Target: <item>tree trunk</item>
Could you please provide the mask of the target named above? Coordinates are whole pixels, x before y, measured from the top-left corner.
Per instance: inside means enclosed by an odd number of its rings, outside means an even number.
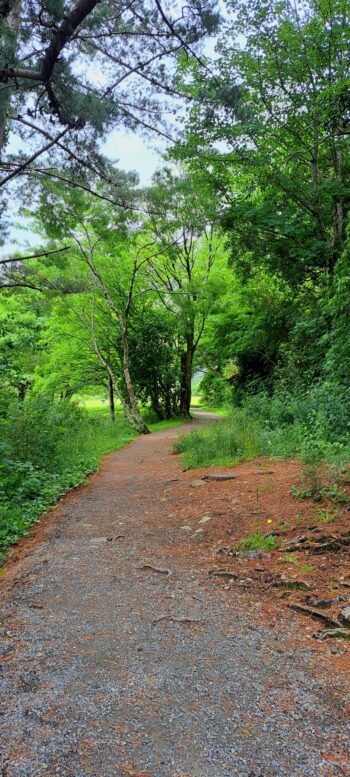
[[[186,349],[183,353],[181,359],[181,375],[180,398],[180,414],[185,416],[190,417],[191,396],[192,392],[191,384],[192,382],[193,359],[195,351],[194,338],[193,331],[186,335]]]
[[[114,390],[113,381],[110,375],[108,373],[108,385],[109,405],[109,409],[110,419],[113,424],[115,421],[115,411],[114,394]]]
[[[165,417],[166,419],[170,419],[172,415],[171,398],[171,391],[169,387],[168,387],[165,392]]]
[[[153,386],[151,392],[151,404],[152,408],[156,415],[159,420],[163,420],[165,416],[164,412],[159,399],[159,390],[156,378],[154,376],[153,382]]]
[[[123,408],[124,414],[131,425],[139,434],[146,434],[150,433],[141,416],[137,408],[136,414],[133,409],[127,401],[119,387],[117,380],[109,364],[99,349],[95,339],[93,336],[93,347],[97,356],[107,371],[110,379],[111,379],[114,389]]]
[[[121,391],[120,390],[115,377],[109,368],[108,370],[113,382],[113,385],[124,410],[124,414],[127,419],[131,425],[138,433],[143,434],[149,434],[150,432],[148,428],[144,422],[141,415],[140,415],[139,411],[135,414],[129,404],[125,399]]]
[[[137,400],[135,395],[131,377],[129,367],[129,347],[126,327],[121,327],[122,331],[123,355],[123,372],[128,398],[130,403],[131,413],[134,420],[134,428],[142,434],[148,434],[149,430],[143,420],[139,409]]]
[[[16,50],[17,46],[17,38],[20,16],[20,0],[7,0],[9,1],[0,3],[0,42],[2,53],[2,58],[6,57],[7,63],[7,67],[13,65],[15,61]],[[5,137],[7,117],[13,88],[9,82],[2,87],[0,97],[0,155],[5,141]]]

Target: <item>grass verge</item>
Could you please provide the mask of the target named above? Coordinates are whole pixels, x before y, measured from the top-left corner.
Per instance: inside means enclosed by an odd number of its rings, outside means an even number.
[[[206,428],[195,431],[180,438],[174,445],[174,450],[183,454],[184,462],[187,468],[216,465],[226,466],[244,459],[254,458],[259,452],[258,437],[256,425],[249,420],[244,414],[239,414],[239,416],[220,423],[214,423]]]

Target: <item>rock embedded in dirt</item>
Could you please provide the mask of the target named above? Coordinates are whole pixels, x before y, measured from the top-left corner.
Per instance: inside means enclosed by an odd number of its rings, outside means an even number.
[[[208,473],[210,474],[204,476],[202,480],[211,481],[225,481],[234,479],[238,478],[238,474],[234,473]]]
[[[328,599],[319,599],[317,596],[311,595],[306,597],[305,598],[305,602],[310,606],[322,609],[326,609],[337,603],[338,598]]]
[[[208,574],[212,577],[218,577],[224,579],[230,580],[234,580],[238,578],[238,574],[234,572],[227,570],[223,569],[220,569],[216,570],[210,570]]]
[[[240,555],[247,559],[251,559],[252,560],[257,559],[270,558],[271,557],[271,553],[266,552],[259,550],[250,550],[252,551],[241,552]]]
[[[147,563],[137,568],[143,571],[161,575],[168,576],[171,574],[170,570],[163,568],[159,568],[150,564],[147,564]]]
[[[103,545],[110,541],[111,541],[112,538],[104,537],[95,537],[97,538],[92,538],[90,541],[90,543],[94,545],[99,546]]]
[[[205,485],[203,479],[196,479],[198,480],[194,480],[191,484],[191,487],[194,488],[198,488],[204,485]]]
[[[207,515],[205,515],[197,522],[200,524],[205,524],[211,521],[212,519],[212,517]]]
[[[297,590],[307,591],[311,589],[310,585],[304,581],[295,579],[289,579],[282,575],[279,579],[275,580],[273,584],[274,586],[288,591]]]
[[[346,606],[348,607],[343,608],[340,613],[339,616],[339,621],[345,626],[350,627],[350,606]]]

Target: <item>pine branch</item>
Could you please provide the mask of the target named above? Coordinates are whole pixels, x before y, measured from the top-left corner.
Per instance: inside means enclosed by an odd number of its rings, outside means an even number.
[[[0,259],[0,265],[15,263],[48,256],[53,254],[57,254],[69,250],[72,246],[66,246],[59,249],[52,250],[46,251],[39,253],[19,257],[15,257],[4,259]]]

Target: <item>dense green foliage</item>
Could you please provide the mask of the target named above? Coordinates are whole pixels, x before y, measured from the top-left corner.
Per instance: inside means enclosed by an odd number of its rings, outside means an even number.
[[[340,466],[350,459],[350,408],[347,390],[341,391],[340,386],[334,394],[334,386],[324,383],[315,385],[300,394],[276,393],[271,397],[266,393],[247,394],[238,407],[227,407],[227,419],[201,431],[196,431],[177,441],[174,449],[184,454],[184,461],[188,467],[207,466],[214,464],[226,465],[263,455],[280,458],[299,457],[306,462],[326,461],[330,464]]]
[[[221,201],[220,223],[229,247],[232,280],[219,313],[211,319],[201,344],[202,365],[205,371],[202,388],[206,401],[239,404],[257,436],[255,451],[283,455],[299,455],[311,439],[322,456],[347,455],[349,424],[350,356],[348,326],[349,253],[348,220],[350,198],[349,95],[349,68],[346,53],[350,28],[349,5],[344,0],[318,1],[305,6],[277,0],[238,1],[218,41],[214,69],[209,75],[194,62],[183,62],[181,77],[186,93],[193,98],[185,135],[173,153],[196,175],[205,176]],[[229,457],[249,454],[250,443],[241,450],[233,425],[212,433],[214,448],[220,451],[220,437]],[[193,460],[201,460],[200,442]]]
[[[112,425],[104,414],[90,414],[68,400],[59,400],[43,395],[30,395],[23,401],[12,399],[7,408],[0,416],[0,476],[1,480],[0,503],[0,550],[4,549],[26,532],[31,523],[69,489],[83,482],[88,474],[98,467],[101,456],[125,444],[134,436],[131,427],[119,416],[116,423]]]

